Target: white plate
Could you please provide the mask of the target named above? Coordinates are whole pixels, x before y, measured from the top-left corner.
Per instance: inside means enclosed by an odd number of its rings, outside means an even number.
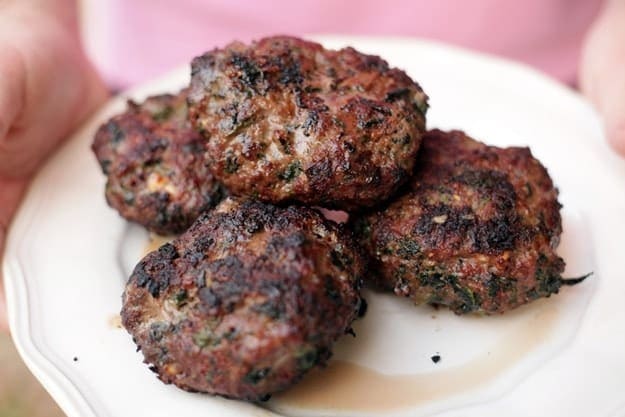
[[[130,268],[142,255],[148,236],[138,227],[129,225],[104,203],[103,193],[104,179],[89,148],[94,130],[109,116],[124,109],[124,98],[116,98],[87,123],[46,165],[35,179],[10,231],[3,266],[12,334],[23,359],[69,416],[212,416],[273,415],[267,408],[286,415],[531,416],[616,416],[625,414],[625,266],[624,257],[625,164],[606,148],[599,121],[592,109],[575,93],[523,66],[433,43],[402,39],[322,38],[327,46],[353,45],[363,51],[379,54],[417,79],[431,98],[428,127],[462,128],[475,137],[496,145],[528,145],[547,167],[560,189],[564,212],[564,233],[560,252],[568,264],[566,274],[572,276],[594,271],[592,278],[555,296],[499,317],[457,317],[447,311],[409,305],[408,301],[387,295],[367,293],[370,311],[356,326],[357,338],[345,337],[338,345],[330,368],[312,375],[288,394],[276,397],[262,407],[199,394],[190,394],[159,382],[143,363],[128,334],[116,325],[124,282]],[[187,82],[187,68],[126,94],[139,99],[155,92],[174,91]],[[434,354],[443,358],[436,364],[430,359]]]

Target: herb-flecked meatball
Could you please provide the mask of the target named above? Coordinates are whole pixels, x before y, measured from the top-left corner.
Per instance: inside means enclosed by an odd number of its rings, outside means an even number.
[[[129,280],[123,298],[122,321],[143,353],[146,361],[161,380],[187,390],[206,392],[245,400],[261,400],[296,383],[311,368],[324,365],[330,356],[333,344],[340,336],[349,331],[361,305],[359,292],[363,270],[363,260],[350,235],[344,228],[323,218],[316,210],[294,206],[279,208],[259,202],[234,200],[229,198],[201,216],[188,231],[172,242],[147,255],[136,267]]]
[[[360,53],[354,49],[326,50],[319,44],[288,37],[269,37],[247,45],[236,42],[193,59],[189,100],[192,123],[209,138],[208,157],[213,174],[226,185],[233,194],[244,195],[274,203],[293,201],[311,205],[349,210],[373,205],[388,198],[410,176],[425,127],[427,97],[420,87],[404,72],[390,66],[379,57]]]
[[[216,205],[222,199],[223,189],[207,168],[204,156],[204,140],[192,127],[188,120],[187,95],[184,89],[179,95],[168,94],[150,97],[141,104],[130,101],[125,112],[112,118],[97,131],[92,148],[107,179],[105,196],[109,205],[114,208],[125,218],[143,225],[148,229],[160,234],[180,233],[190,226],[200,213]]]
[[[444,132],[435,129],[425,135],[415,171],[405,190],[385,208],[356,220],[354,227],[363,245],[371,256],[381,285],[394,290],[396,294],[414,299],[417,304],[425,303],[448,306],[458,314],[474,312],[485,313],[501,313],[541,297],[547,297],[557,292],[566,281],[561,278],[565,263],[555,252],[562,229],[558,193],[544,167],[532,155],[528,148],[512,147],[504,149],[486,145],[472,139],[460,131]]]

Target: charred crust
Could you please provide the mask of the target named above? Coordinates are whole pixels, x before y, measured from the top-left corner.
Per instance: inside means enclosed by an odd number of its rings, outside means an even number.
[[[389,68],[387,63],[378,57],[361,54],[350,47],[337,51],[326,50],[317,44],[287,37],[264,38],[247,46],[238,42],[207,53],[193,62],[190,107],[191,122],[207,139],[207,153],[215,163],[210,165],[211,173],[235,194],[278,204],[294,202],[348,210],[355,210],[375,205],[389,197],[408,177],[400,173],[412,171],[425,125],[424,108],[428,99],[419,86],[402,71]],[[321,172],[322,177],[293,175],[293,173]],[[367,172],[375,172],[363,180]]]
[[[131,276],[131,282],[134,281],[137,286],[146,288],[152,297],[157,298],[168,288],[171,278],[175,273],[172,261],[178,258],[178,254],[172,244],[166,244],[161,247],[155,255],[140,262],[135,268]]]
[[[167,94],[149,97],[142,103],[129,102],[125,112],[112,118],[100,127],[96,133],[92,147],[103,171],[107,176],[106,201],[125,218],[141,224],[150,230],[160,234],[170,234],[183,232],[202,211],[212,207],[219,202],[223,194],[223,189],[210,173],[204,157],[205,139],[193,129],[187,117],[187,90],[175,95]]]
[[[458,314],[475,313],[501,313],[536,299],[557,293],[561,287],[564,262],[555,252],[561,230],[560,205],[557,200],[557,191],[544,168],[531,154],[527,148],[498,148],[484,145],[457,131],[445,132],[434,130],[426,134],[415,173],[399,195],[387,205],[367,214],[353,216],[349,224],[355,235],[372,259],[376,284],[384,288],[392,288],[396,294],[412,298],[418,303],[445,305]]]
[[[234,53],[231,57],[231,63],[235,68],[239,70],[238,76],[241,81],[247,86],[253,89],[255,89],[258,81],[262,79],[263,74],[259,67],[255,63],[254,61],[245,56],[240,54]]]
[[[122,322],[141,347],[147,363],[155,369],[160,379],[183,388],[243,399],[255,400],[284,389],[297,381],[312,368],[323,365],[330,356],[333,342],[351,328],[351,324],[366,307],[359,294],[365,261],[347,229],[327,220],[316,210],[296,206],[278,207],[251,200],[227,199],[212,211],[205,213],[179,238],[147,255],[136,267],[124,294]]]

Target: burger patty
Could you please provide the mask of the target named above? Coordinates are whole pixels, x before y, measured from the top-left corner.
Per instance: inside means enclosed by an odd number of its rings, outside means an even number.
[[[558,193],[546,170],[527,148],[499,148],[482,144],[459,131],[445,132],[434,130],[425,135],[414,176],[410,179],[405,190],[383,209],[359,218],[352,224],[359,239],[372,258],[379,285],[394,290],[396,294],[412,298],[418,304],[425,303],[448,306],[456,313],[501,313],[541,297],[547,297],[557,292],[566,281],[560,278],[566,264],[555,252],[562,229]]]
[[[316,210],[295,206],[280,208],[259,202],[238,200],[227,198],[212,211],[205,213],[180,237],[146,256],[134,269],[123,295],[122,322],[144,354],[145,361],[164,383],[172,383],[181,388],[249,400],[260,400],[295,383],[312,368],[324,365],[330,356],[333,343],[351,328],[351,324],[358,314],[362,302],[359,293],[364,262],[351,237],[342,227],[323,218]]]
[[[188,120],[187,95],[184,89],[179,95],[162,95],[151,97],[139,104],[129,100],[127,111],[112,118],[97,130],[92,148],[107,179],[105,196],[109,205],[117,210],[121,216],[159,234],[171,234],[183,232],[201,213],[217,204],[222,199],[223,189],[207,168],[204,156],[204,139],[192,127]]]
[[[235,42],[222,49],[215,49],[193,60],[189,104],[192,123],[209,139],[207,156],[212,172],[234,194],[249,196],[271,203],[292,202],[349,210],[370,206],[390,197],[411,174],[424,129],[427,97],[417,83],[399,69],[389,67],[387,62],[376,56],[362,54],[350,47],[336,51],[324,49],[321,45],[292,37],[269,37],[247,45]]]

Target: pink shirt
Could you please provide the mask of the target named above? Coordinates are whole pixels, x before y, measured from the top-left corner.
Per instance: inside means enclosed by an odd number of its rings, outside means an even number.
[[[216,46],[222,46],[235,39],[245,41],[273,34],[299,35],[320,33],[327,34],[381,35],[410,36],[433,39],[526,62],[565,82],[574,82],[583,38],[600,7],[601,0],[402,0],[369,1],[294,0],[254,1],[232,0],[123,0],[93,1],[86,26],[87,46],[91,56],[110,84],[122,87],[156,76]]]

